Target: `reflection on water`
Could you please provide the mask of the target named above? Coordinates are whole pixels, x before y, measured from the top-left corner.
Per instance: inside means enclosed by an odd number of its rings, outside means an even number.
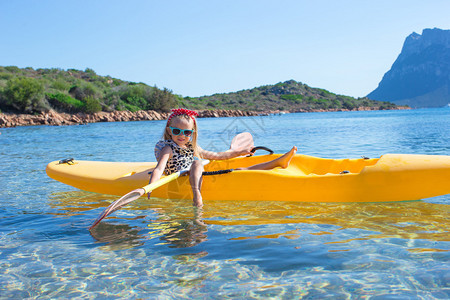
[[[185,219],[179,219],[175,220],[170,217],[164,216],[162,219],[156,220],[148,225],[149,230],[148,237],[151,238],[160,237],[161,240],[167,242],[169,247],[180,248],[184,248],[196,246],[196,245],[207,240],[207,227],[202,218],[203,213],[202,209],[193,208],[193,217]]]
[[[139,233],[140,230],[125,224],[115,224],[103,222],[91,231],[90,232],[93,238],[99,242],[105,244],[104,248],[110,250],[118,250],[131,248],[143,245],[142,238]]]
[[[81,191],[71,191],[69,192],[64,192],[52,193],[49,200],[49,205],[57,209],[64,215],[74,215],[97,208],[101,208],[110,204],[107,202],[116,200],[121,197],[109,195],[105,195]]]
[[[147,224],[140,224],[140,228],[124,224],[122,218],[121,223],[113,223],[106,221],[101,222],[98,226],[91,231],[91,235],[99,242],[104,243],[108,245],[107,249],[114,250],[143,245],[144,240],[158,238],[161,240],[161,244],[167,244],[171,247],[180,248],[192,247],[206,240],[207,225],[203,221],[203,210],[188,205],[181,209],[174,209],[179,207],[175,201],[152,198],[151,205],[146,204],[147,200],[143,197],[142,199],[122,209],[123,211],[139,209],[138,213],[143,214],[155,213],[156,217],[148,221],[142,220],[146,217],[137,215],[130,217],[126,217],[127,220],[140,220]],[[79,191],[67,192],[54,193],[50,200],[50,205],[58,211],[52,214],[58,215],[71,216],[95,209],[102,209],[118,197]],[[117,220],[118,218],[113,214],[109,219]]]
[[[162,244],[167,244],[171,247],[180,248],[192,247],[207,240],[207,228],[212,225],[221,226],[257,226],[273,224],[315,224],[332,225],[328,231],[309,233],[316,235],[332,235],[346,229],[357,229],[367,232],[357,238],[361,240],[365,239],[398,238],[408,240],[450,241],[448,232],[450,223],[448,216],[450,209],[448,205],[431,203],[422,201],[379,203],[307,203],[246,201],[238,203],[227,201],[214,201],[207,203],[203,209],[194,209],[189,201],[170,200],[155,198],[149,200],[141,198],[102,222],[98,228],[91,233],[98,241],[117,245],[122,244],[127,247],[140,246],[147,240],[159,238]],[[116,198],[115,197],[78,191],[53,194],[50,205],[59,211],[55,214],[74,215],[91,210],[100,211]],[[232,238],[238,240],[264,238],[283,238],[294,239],[302,234],[300,229],[291,230],[261,235],[254,234],[257,231],[244,231]],[[354,239],[342,239],[331,243],[347,243]],[[137,226],[126,225],[126,221]]]
[[[161,241],[160,245],[167,245],[174,248],[185,248],[192,247],[206,240],[207,225],[203,223],[201,216],[202,212],[197,210],[192,219],[173,219],[163,214],[157,219],[149,221],[146,227],[133,227],[126,224],[122,224],[106,222],[102,222],[90,232],[93,238],[95,238],[98,242],[105,243],[104,250],[114,250],[125,249],[144,245],[144,241],[157,238]],[[133,219],[143,219],[143,217],[137,217]]]
[[[369,203],[351,203],[337,204],[315,203],[304,203],[294,204],[289,202],[281,203],[249,203],[241,204],[237,207],[231,207],[221,206],[222,210],[213,211],[214,218],[208,221],[209,224],[232,225],[244,224],[249,225],[297,223],[316,224],[334,224],[339,230],[355,228],[378,233],[368,236],[368,238],[379,238],[396,237],[406,239],[424,239],[436,241],[449,241],[448,231],[450,223],[447,217],[450,210],[448,205],[428,203],[421,201],[413,202]],[[214,206],[216,202],[209,205]]]

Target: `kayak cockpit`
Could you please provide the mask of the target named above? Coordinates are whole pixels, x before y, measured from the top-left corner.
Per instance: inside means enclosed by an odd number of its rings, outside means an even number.
[[[336,174],[355,173],[359,173],[366,167],[375,165],[378,162],[379,158],[375,158],[371,159],[367,158],[351,159],[327,159],[297,154],[292,159],[289,167],[285,169],[277,168],[271,171],[272,173],[279,174],[299,176],[318,175]],[[205,166],[205,171],[215,171],[225,169],[234,169],[242,167],[247,167],[272,160],[278,158],[281,154],[275,154],[271,155],[267,155],[247,157],[243,157],[229,160],[217,161],[212,161],[209,165]]]
[[[300,165],[300,169],[307,175],[317,175],[336,174],[359,173],[366,167],[375,165],[379,160],[379,158],[367,159],[368,158],[350,159],[328,159],[312,157],[303,155],[295,158],[297,158],[294,163]]]

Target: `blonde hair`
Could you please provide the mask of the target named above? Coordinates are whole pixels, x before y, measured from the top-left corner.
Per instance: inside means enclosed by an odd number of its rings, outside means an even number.
[[[195,117],[186,115],[187,114],[183,114],[181,115],[177,115],[172,117],[166,124],[163,134],[163,139],[166,140],[171,140],[172,138],[169,132],[169,126],[172,125],[174,120],[177,119],[184,119],[188,121],[193,121],[194,126],[193,127],[194,131],[191,138],[190,143],[192,144],[194,152],[194,156],[196,156],[200,158],[202,158],[200,154],[199,148],[197,144],[198,132],[197,121],[196,123]]]

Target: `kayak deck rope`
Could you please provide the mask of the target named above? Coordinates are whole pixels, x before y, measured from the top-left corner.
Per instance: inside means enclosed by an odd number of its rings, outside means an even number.
[[[217,175],[226,174],[231,172],[235,170],[233,169],[227,169],[223,170],[211,171],[206,171],[202,172],[202,175],[207,176],[213,175]],[[152,174],[152,171],[151,171],[147,173],[150,174],[148,175]]]
[[[229,173],[233,171],[235,169],[227,169],[225,170],[221,170],[205,172],[202,172],[202,175],[206,176],[213,175],[219,175]]]

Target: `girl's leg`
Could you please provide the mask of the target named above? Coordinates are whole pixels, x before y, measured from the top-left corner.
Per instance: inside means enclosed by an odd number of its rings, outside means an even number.
[[[262,163],[248,167],[244,168],[238,168],[238,170],[269,170],[277,167],[286,168],[288,167],[292,158],[295,154],[297,152],[297,148],[295,145],[292,149],[283,155],[276,159],[268,162]]]
[[[197,160],[192,164],[189,175],[190,177],[190,182],[193,194],[193,205],[199,207],[203,206],[201,191],[202,178],[203,166],[200,160]]]

